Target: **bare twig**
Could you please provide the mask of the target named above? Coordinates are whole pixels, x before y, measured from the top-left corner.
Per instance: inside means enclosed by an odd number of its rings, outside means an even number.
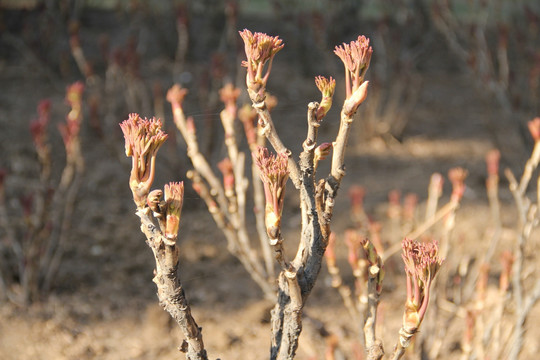
[[[425,221],[427,222],[431,218],[433,218],[436,212],[438,205],[439,198],[441,197],[442,193],[443,178],[441,174],[437,173],[433,173],[430,179],[430,183],[428,189],[428,199],[426,205]]]
[[[220,181],[213,171],[206,159],[200,152],[194,127],[193,120],[186,120],[182,106],[182,102],[187,90],[183,89],[178,85],[174,85],[167,93],[167,100],[171,103],[173,110],[173,116],[175,124],[185,140],[187,145],[187,153],[194,167],[201,176],[208,182],[220,208],[226,218],[230,220],[230,215],[228,211],[227,200],[222,186]]]
[[[367,352],[367,360],[380,360],[384,356],[384,352],[382,342],[376,338],[377,310],[379,303],[380,294],[382,290],[382,281],[384,277],[383,265],[381,257],[378,255],[373,245],[367,239],[363,241],[363,246],[367,259],[370,264],[368,268],[368,297],[367,310],[364,325],[364,332],[365,344]]]
[[[531,157],[527,160],[522,177],[518,182],[510,169],[505,169],[505,174],[509,182],[509,187],[515,202],[518,214],[517,236],[514,253],[515,258],[512,270],[512,277],[513,295],[517,311],[515,315],[512,340],[510,344],[509,359],[513,360],[517,359],[522,348],[523,340],[523,328],[528,312],[525,305],[528,300],[535,298],[534,293],[538,287],[532,293],[528,299],[523,288],[523,283],[525,276],[523,272],[525,246],[528,239],[533,228],[539,224],[537,204],[532,203],[526,195],[526,190],[530,181],[533,171],[537,168],[540,161],[540,119],[536,118],[529,122],[529,128],[535,141],[535,145]]]
[[[339,268],[336,263],[335,247],[336,239],[336,235],[332,232],[329,237],[328,244],[325,254],[328,271],[331,277],[331,286],[337,289],[347,310],[352,318],[354,324],[359,324],[360,322],[361,315],[354,303],[351,288],[344,283]]]

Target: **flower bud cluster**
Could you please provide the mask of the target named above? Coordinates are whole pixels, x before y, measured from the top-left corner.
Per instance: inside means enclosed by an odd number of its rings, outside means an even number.
[[[257,152],[252,154],[259,171],[261,180],[262,180],[264,189],[266,202],[265,211],[265,222],[268,235],[271,241],[279,238],[281,218],[283,208],[285,188],[289,176],[288,165],[288,156],[285,154],[280,154],[274,155],[270,154],[267,148],[259,147]]]
[[[130,187],[132,191],[135,203],[139,207],[144,207],[155,175],[155,161],[157,152],[168,136],[162,130],[162,123],[160,119],[153,118],[149,120],[145,118],[142,120],[138,114],[129,114],[129,118],[121,123],[120,125],[124,135],[126,156],[132,157],[132,168],[130,178]]]
[[[341,46],[336,46],[334,53],[341,59],[344,64],[345,68],[346,94],[346,100],[344,106],[344,111],[348,116],[352,116],[356,111],[358,107],[365,99],[367,95],[367,86],[368,82],[363,80],[369,67],[373,51],[371,46],[369,46],[369,39],[364,36],[359,36],[356,41],[353,41],[348,44],[345,43]]]
[[[184,196],[184,186],[183,182],[171,182],[164,186],[164,200],[165,202],[163,212],[165,216],[165,237],[169,240],[176,241],[178,233]]]
[[[415,333],[420,325],[426,312],[429,301],[431,285],[444,260],[438,256],[438,244],[435,242],[420,242],[405,238],[402,242],[402,258],[405,264],[405,270],[407,277],[407,298],[403,322],[403,328],[409,333]]]
[[[253,33],[245,28],[243,31],[239,32],[244,42],[247,60],[242,62],[242,66],[247,68],[246,84],[248,89],[256,94],[259,101],[264,100],[264,94],[267,82],[271,69],[273,58],[277,52],[283,48],[282,40],[278,37],[270,36],[266,34],[258,32]]]
[[[317,121],[320,121],[327,114],[331,107],[336,84],[334,79],[331,77],[328,79],[322,76],[315,77],[315,82],[317,87],[321,93],[322,97],[321,101],[317,110],[316,117]]]

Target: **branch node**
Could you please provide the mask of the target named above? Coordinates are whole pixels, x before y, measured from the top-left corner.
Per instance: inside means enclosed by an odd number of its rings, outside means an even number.
[[[264,109],[266,106],[265,102],[263,101],[261,101],[256,103],[254,102],[253,101],[252,105],[255,109],[260,110]]]
[[[399,339],[400,345],[404,348],[408,348],[411,343],[413,337],[416,333],[418,329],[411,330],[411,331],[406,329],[402,327],[399,331],[399,335],[400,335]]]
[[[176,236],[174,239],[170,238],[164,236],[163,238],[162,236],[163,242],[164,244],[168,246],[175,246],[176,244]]]
[[[371,276],[375,277],[380,271],[380,267],[376,265],[373,265],[369,267],[369,271]]]
[[[302,147],[303,145],[304,150],[308,151],[312,151],[316,146],[316,143],[310,139],[306,139],[303,143]]]

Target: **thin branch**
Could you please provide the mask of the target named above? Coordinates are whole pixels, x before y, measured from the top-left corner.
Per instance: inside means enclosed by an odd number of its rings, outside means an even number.
[[[517,240],[515,246],[514,256],[515,258],[512,270],[512,283],[516,309],[520,309],[515,314],[512,340],[510,344],[510,348],[509,359],[513,360],[517,359],[522,348],[523,340],[523,328],[528,312],[524,310],[532,298],[536,302],[537,297],[535,292],[540,291],[538,283],[530,297],[526,298],[523,288],[524,273],[523,275],[525,243],[529,239],[532,229],[537,223],[537,207],[525,196],[525,192],[533,172],[537,167],[540,160],[540,142],[536,141],[533,153],[526,163],[524,171],[519,184],[510,169],[505,169],[505,174],[509,182],[509,187],[514,199],[518,213],[519,221],[517,228]]]
[[[522,349],[523,343],[524,332],[523,328],[525,324],[527,318],[532,308],[540,298],[540,280],[537,280],[534,288],[527,298],[522,302],[523,306],[522,308],[515,307],[517,310],[514,328],[512,332],[513,335],[511,341],[510,354],[508,355],[508,359],[518,359],[520,353]]]
[[[239,242],[244,252],[248,258],[254,269],[262,278],[268,278],[268,275],[259,260],[252,248],[250,243],[245,220],[246,220],[245,210],[246,204],[246,194],[248,182],[244,175],[245,155],[241,152],[237,154],[237,161],[234,167],[237,200],[236,205],[237,209],[236,214],[232,214],[235,219],[235,227],[238,233]]]
[[[402,326],[399,332],[399,341],[398,341],[390,358],[392,360],[398,360],[402,358],[405,353],[405,351],[410,344],[412,340],[412,339],[416,332],[412,333],[409,332],[404,328]]]
[[[524,172],[520,180],[519,185],[517,189],[520,195],[524,195],[534,171],[538,167],[540,160],[540,141],[537,141],[535,144],[532,155],[527,161],[524,170]]]
[[[335,254],[332,259],[327,258],[326,262],[328,271],[331,277],[331,286],[336,289],[337,289],[349,314],[352,318],[355,324],[360,322],[360,314],[354,303],[351,288],[343,283],[343,279],[341,275],[340,270],[335,261]],[[332,255],[334,252],[332,248]],[[334,235],[331,236],[335,239]],[[334,240],[329,240],[332,242]]]
[[[306,139],[303,144],[303,149],[307,156],[310,152],[312,158],[317,141],[318,129],[320,125],[316,118],[318,108],[320,104],[316,102],[312,102],[308,104],[308,111],[307,115],[308,129]]]
[[[223,187],[218,177],[217,177],[205,158],[200,152],[195,130],[189,128],[182,107],[177,103],[173,102],[173,116],[175,124],[186,142],[187,146],[187,153],[194,167],[201,176],[207,181],[211,188],[212,193],[226,218],[230,220],[230,215],[228,210],[227,201]]]
[[[43,283],[43,288],[45,292],[49,291],[60,266],[60,263],[65,249],[65,245],[67,241],[73,218],[77,197],[83,177],[81,172],[77,172],[70,187],[65,194],[63,213],[61,222],[58,226],[58,240],[49,263],[44,269],[45,270],[45,275]]]
[[[381,341],[376,338],[376,333],[377,311],[380,295],[380,281],[379,283],[381,268],[375,264],[368,267],[368,300],[366,316],[364,324],[364,334],[366,350],[367,350],[368,360],[380,360],[384,356],[384,352]]]
[[[146,236],[148,246],[152,249],[156,263],[156,272],[153,281],[157,285],[160,304],[171,316],[178,324],[184,335],[185,339],[180,350],[186,353],[187,360],[208,360],[206,351],[204,347],[201,330],[191,314],[191,310],[178,275],[179,257],[179,249],[176,244],[169,245],[169,240],[164,238],[163,234],[157,229],[150,217],[148,208],[144,209],[139,208],[135,214],[141,218],[141,230]]]
[[[205,202],[209,211],[215,222],[224,234],[228,244],[228,249],[233,255],[237,257],[242,264],[246,269],[254,281],[259,285],[265,296],[270,299],[274,298],[275,290],[263,275],[253,267],[253,263],[247,256],[239,245],[238,234],[226,218],[220,208],[219,208],[211,195],[210,191],[199,174],[195,171],[188,171],[187,176],[193,183],[193,185],[199,195]]]
[[[330,173],[326,180],[326,189],[325,210],[322,216],[324,222],[328,224],[332,216],[335,203],[335,199],[342,179],[345,175],[345,152],[347,145],[353,119],[357,109],[365,99],[369,82],[365,80],[354,92],[352,96],[346,99],[343,105],[340,117],[340,126],[335,140],[333,144],[333,153]]]
[[[429,221],[429,219],[434,217],[438,206],[438,201],[442,194],[442,183],[443,179],[441,174],[437,173],[433,173],[430,179],[430,183],[428,189],[428,198],[426,203],[425,222]]]
[[[248,88],[248,93],[250,93],[253,108],[257,111],[262,129],[261,128],[262,133],[269,141],[277,153],[284,153],[288,155],[288,162],[289,176],[297,189],[300,188],[300,178],[298,166],[294,160],[291,151],[287,148],[285,146],[279,137],[277,133],[269,111],[264,100],[256,103],[256,94],[253,98]]]

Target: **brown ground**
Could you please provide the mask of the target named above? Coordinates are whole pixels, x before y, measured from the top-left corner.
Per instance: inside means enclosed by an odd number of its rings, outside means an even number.
[[[116,141],[114,149],[109,149],[87,125],[82,133],[87,169],[75,216],[73,231],[53,293],[44,301],[25,308],[10,304],[0,305],[0,358],[5,360],[48,359],[179,359],[176,348],[182,340],[178,330],[158,305],[152,278],[153,259],[139,230],[128,186],[128,162],[123,156],[123,142],[118,131],[109,136]],[[389,147],[377,140],[361,143],[358,136],[351,137],[342,195],[337,206],[333,230],[340,234],[350,225],[346,192],[352,184],[362,184],[367,190],[366,209],[378,219],[383,220],[386,195],[392,189],[418,193],[421,202],[425,200],[430,175],[436,171],[445,174],[452,166],[462,166],[469,170],[468,186],[453,237],[456,243],[456,255],[478,253],[482,248],[482,239],[489,217],[484,187],[484,156],[493,146],[504,146],[502,164],[518,172],[528,153],[517,127],[502,117],[496,103],[475,86],[474,79],[443,62],[449,55],[438,45],[433,55],[423,59],[421,88],[417,105],[413,110],[401,144]],[[195,316],[203,331],[206,346],[212,359],[267,359],[269,344],[268,304],[238,261],[227,253],[225,241],[199,199],[191,191],[185,201],[181,232],[181,276]],[[33,184],[37,168],[27,124],[35,115],[35,106],[40,99],[47,97],[53,101],[53,122],[58,122],[64,117],[63,87],[70,81],[58,78],[51,81],[33,68],[37,64],[31,60],[15,61],[16,56],[0,60],[0,166],[10,169],[6,187],[20,190]],[[276,126],[287,144],[297,151],[303,132],[305,107],[308,101],[318,99],[310,77],[304,79],[292,65],[278,60],[268,88],[279,96],[280,104],[275,112]],[[327,273],[324,269],[306,307],[306,312],[325,323],[327,329],[338,336],[345,353],[351,353],[355,330],[335,290],[330,287]],[[383,316],[379,331],[389,353],[396,339],[404,295],[400,260],[396,257],[388,272],[382,304]],[[181,178],[188,168],[184,154],[177,155],[173,146],[166,146],[160,153],[157,184]],[[308,324],[298,352],[298,359],[323,359],[324,343]],[[464,330],[464,320],[454,322],[445,343],[445,359],[453,359],[460,355],[458,343]],[[534,325],[540,318],[537,310],[530,320],[522,359],[535,359],[540,346]],[[286,241],[294,242],[299,219],[291,187],[285,222]],[[505,226],[513,227],[512,199],[503,180],[500,194],[505,207]],[[328,142],[337,129],[335,111],[327,120],[321,136]],[[164,77],[152,72],[152,66],[143,66],[143,78],[149,84]],[[60,140],[53,127],[51,131],[59,167],[63,159]],[[512,231],[505,231],[502,247],[511,248]],[[168,63],[171,59],[155,55],[154,63]],[[488,129],[496,129],[503,143]],[[444,200],[451,190],[446,182]],[[343,270],[345,254],[341,250]],[[384,238],[393,243],[399,239]]]

